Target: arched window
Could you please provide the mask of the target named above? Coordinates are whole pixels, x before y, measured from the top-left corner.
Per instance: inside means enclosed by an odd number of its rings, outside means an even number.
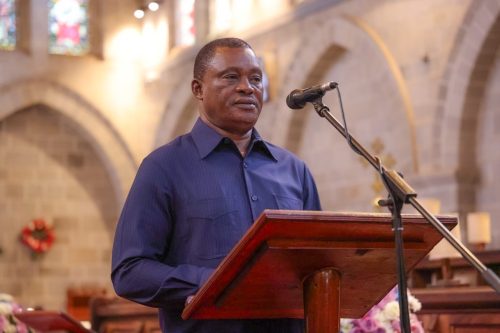
[[[212,35],[216,35],[228,31],[232,27],[233,19],[233,15],[232,0],[214,0],[212,3],[210,18],[211,18],[211,24],[210,31]]]
[[[88,4],[89,0],[49,0],[49,53],[53,54],[72,55],[83,55],[89,53],[90,48],[89,41],[89,33]]]
[[[190,46],[194,44],[196,39],[195,14],[195,0],[177,0],[176,5],[176,46]]]
[[[7,50],[13,50],[16,46],[16,5],[15,0],[0,0],[0,49]]]

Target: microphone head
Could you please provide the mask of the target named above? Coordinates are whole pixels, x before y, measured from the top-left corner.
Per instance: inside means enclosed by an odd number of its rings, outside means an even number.
[[[287,106],[291,109],[301,109],[305,106],[305,102],[300,101],[299,103],[298,98],[296,98],[296,95],[302,92],[302,90],[296,89],[295,89],[287,96],[286,101]]]

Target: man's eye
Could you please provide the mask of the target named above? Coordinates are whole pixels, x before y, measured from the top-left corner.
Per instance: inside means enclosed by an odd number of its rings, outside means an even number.
[[[224,79],[233,80],[237,80],[238,78],[239,77],[235,74],[227,74],[223,76]]]
[[[250,80],[254,83],[260,83],[262,82],[262,78],[259,76],[254,76],[256,77],[251,77]]]

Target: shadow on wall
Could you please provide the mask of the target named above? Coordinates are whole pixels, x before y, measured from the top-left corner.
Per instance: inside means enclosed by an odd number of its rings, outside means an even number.
[[[41,178],[47,183],[53,182],[52,187],[54,191],[61,190],[63,193],[46,193],[42,187],[39,194],[64,199],[59,204],[63,205],[85,197],[96,205],[100,218],[107,222],[107,229],[112,233],[114,229],[114,223],[116,218],[117,206],[110,178],[102,162],[82,133],[78,126],[65,117],[43,105],[37,105],[17,112],[2,122],[2,129],[7,138],[7,151],[6,161],[10,160],[9,165],[17,170],[24,170],[28,176],[20,186],[29,189],[30,173],[36,180],[34,184],[41,183]],[[69,176],[77,183],[83,192],[79,193],[70,190],[61,184],[62,174]],[[37,154],[11,146],[18,142],[23,142],[37,151]],[[43,165],[44,160],[37,155],[45,155],[59,167],[53,170],[48,169],[48,165]],[[72,212],[78,214],[77,210]]]

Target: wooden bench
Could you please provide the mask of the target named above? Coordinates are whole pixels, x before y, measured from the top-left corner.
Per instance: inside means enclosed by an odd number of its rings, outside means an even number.
[[[99,333],[161,333],[158,317],[158,309],[145,306],[117,297],[96,297],[91,299],[90,303],[91,321],[91,326],[93,330]]]

